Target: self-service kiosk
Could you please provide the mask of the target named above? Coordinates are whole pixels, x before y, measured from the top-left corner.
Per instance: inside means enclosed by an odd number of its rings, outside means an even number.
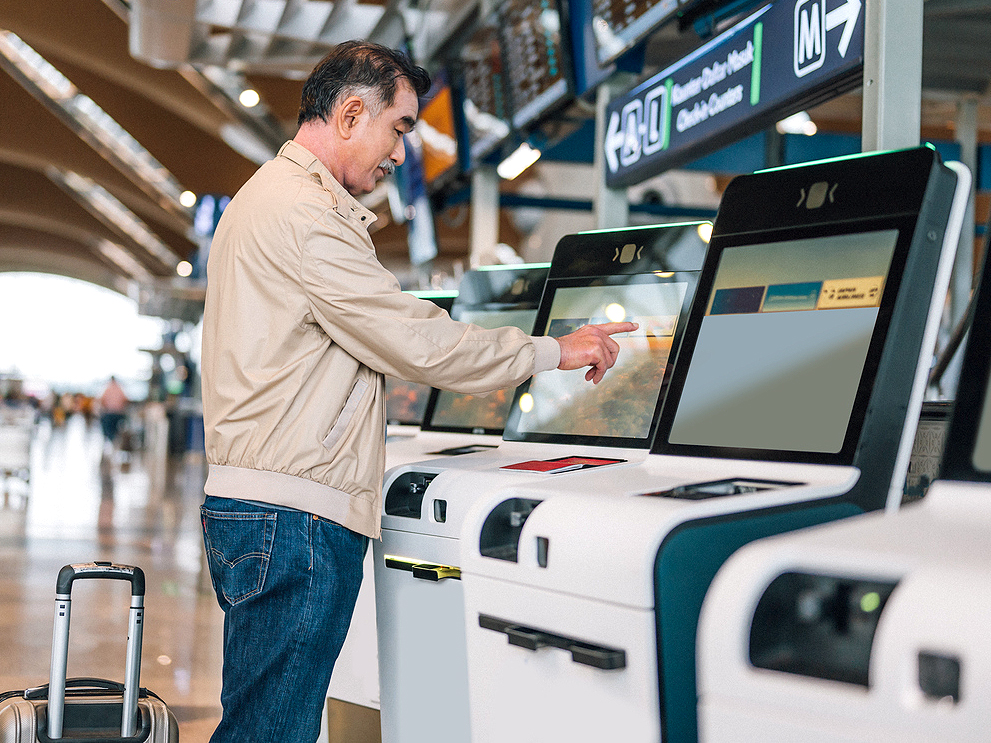
[[[433,388],[429,393],[420,430],[409,436],[389,436],[386,447],[386,470],[402,464],[432,457],[447,457],[495,448],[500,444],[514,389],[501,390],[485,395],[470,395]],[[467,272],[459,283],[458,295],[450,311],[452,318],[487,328],[514,326],[531,334],[550,264],[543,263],[484,267]]]
[[[501,434],[513,391],[503,390],[484,397],[458,394],[387,378],[387,417],[386,468],[432,456],[451,456],[469,451],[490,449],[501,443]],[[421,298],[428,299],[449,312],[456,319],[488,328],[512,325],[531,333],[549,267],[547,263],[488,267],[467,272],[460,281],[456,292],[410,292]],[[380,705],[377,647],[373,552],[369,549],[363,564],[363,578],[348,634],[337,661],[328,694],[332,698],[377,709]]]
[[[631,467],[571,472],[549,481],[534,473],[526,483],[515,481],[476,500],[465,521],[460,542],[473,740],[686,741],[696,740],[695,641],[698,612],[712,577],[729,555],[751,540],[884,507],[889,497],[899,503],[967,195],[969,178],[942,164],[935,150],[921,148],[768,171],[734,179],[723,196],[683,343],[650,456]],[[483,490],[490,472],[446,474],[448,490],[471,483]]]
[[[727,561],[714,580],[699,622],[699,720],[704,741],[907,741],[986,741],[991,717],[991,648],[986,637],[991,620],[991,447],[991,274],[985,259],[940,472],[925,498],[894,513],[874,514],[748,545]]]
[[[375,709],[379,709],[379,687],[377,661],[377,648],[372,555],[369,549],[363,562],[363,579],[348,634],[338,657],[328,691],[328,698]],[[431,386],[408,382],[387,376],[385,382],[386,392],[387,442],[403,440],[419,433],[431,391]],[[459,292],[453,291],[428,290],[408,292],[431,302],[450,312]]]
[[[589,323],[628,319],[639,323],[639,330],[616,339],[622,348],[618,363],[597,386],[584,381],[584,372],[546,372],[518,390],[501,446],[493,450],[393,467],[385,477],[382,541],[374,544],[383,741],[449,741],[459,743],[470,740],[464,622],[458,548],[463,518],[470,504],[496,483],[471,478],[479,468],[495,468],[510,482],[535,476],[549,478],[581,468],[620,468],[645,457],[657,423],[656,410],[683,333],[684,322],[706,250],[707,223],[689,223],[565,235],[556,248],[535,323],[536,334],[563,335]],[[445,485],[450,474],[468,475],[454,489]]]

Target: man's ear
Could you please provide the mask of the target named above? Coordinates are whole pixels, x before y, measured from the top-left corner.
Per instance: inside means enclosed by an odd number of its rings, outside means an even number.
[[[365,113],[366,108],[362,99],[356,96],[351,96],[344,101],[338,109],[337,115],[335,118],[342,138],[348,139],[354,131],[360,118]]]

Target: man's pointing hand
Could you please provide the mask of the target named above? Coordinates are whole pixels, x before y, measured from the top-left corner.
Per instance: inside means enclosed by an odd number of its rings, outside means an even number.
[[[602,379],[608,369],[615,364],[619,351],[619,345],[610,336],[617,333],[629,333],[639,328],[638,324],[630,322],[620,322],[584,326],[570,334],[557,338],[561,348],[561,359],[557,368],[561,370],[574,370],[589,366],[585,379],[596,384]]]

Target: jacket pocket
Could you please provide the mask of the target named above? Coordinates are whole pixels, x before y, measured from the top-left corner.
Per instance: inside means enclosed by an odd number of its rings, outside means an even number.
[[[363,379],[357,379],[337,420],[329,433],[322,442],[325,448],[331,449],[340,441],[354,416],[369,386],[368,382]]]
[[[211,576],[216,593],[233,606],[259,593],[263,588],[272,553],[276,528],[277,515],[273,513],[225,512],[216,511],[201,507],[206,550],[210,565]]]

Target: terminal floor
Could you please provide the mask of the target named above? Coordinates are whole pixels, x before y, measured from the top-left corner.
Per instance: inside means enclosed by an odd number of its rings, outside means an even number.
[[[59,568],[67,563],[107,560],[141,566],[147,578],[141,684],[164,697],[178,718],[182,743],[205,743],[220,717],[221,643],[223,616],[214,598],[204,560],[198,512],[206,469],[201,456],[165,457],[106,455],[98,424],[88,425],[81,416],[74,416],[56,430],[44,423],[38,427],[33,446],[29,489],[17,480],[5,480],[0,530],[0,690],[19,689],[48,682],[52,634],[55,581]],[[129,589],[123,582],[79,582],[73,589],[68,675],[123,679]],[[378,741],[378,712],[333,701],[328,707],[329,741]]]

